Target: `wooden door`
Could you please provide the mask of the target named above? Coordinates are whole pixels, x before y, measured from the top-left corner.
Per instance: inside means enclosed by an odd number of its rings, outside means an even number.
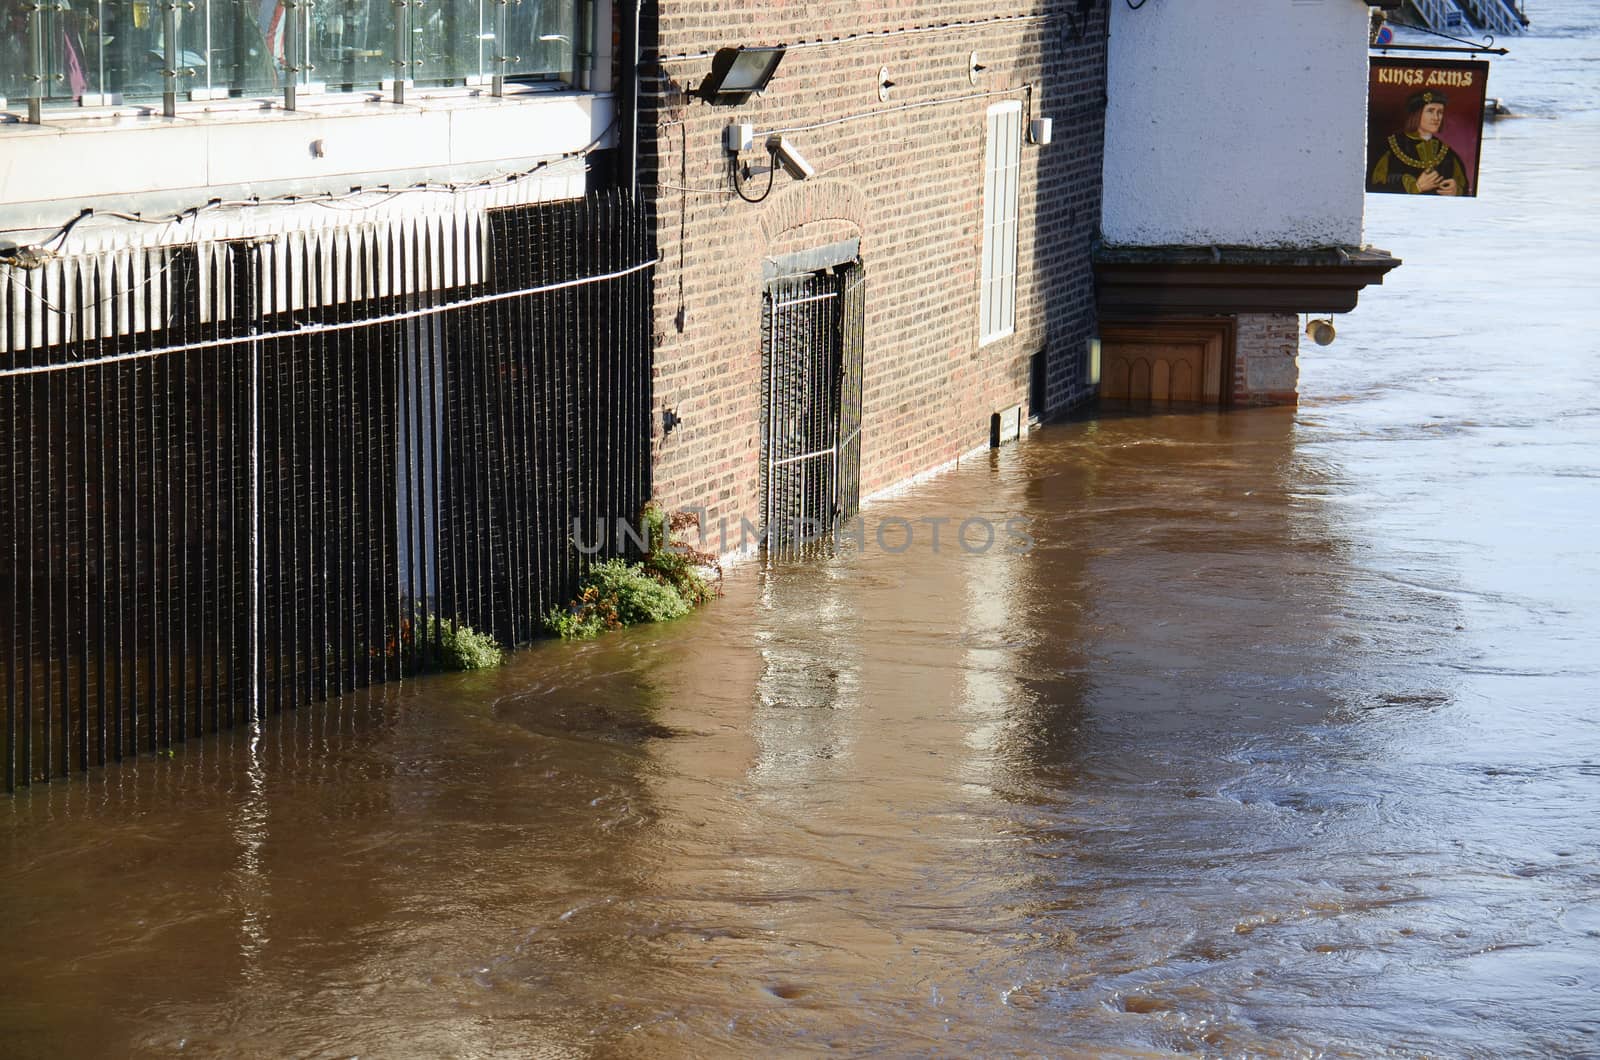
[[[1216,406],[1226,403],[1229,388],[1226,384],[1231,373],[1231,320],[1204,320],[1102,325],[1102,346],[1101,399],[1160,404],[1184,403]]]

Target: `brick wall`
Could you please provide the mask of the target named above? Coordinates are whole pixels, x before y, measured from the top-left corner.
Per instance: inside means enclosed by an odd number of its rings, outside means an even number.
[[[1299,321],[1297,314],[1265,313],[1250,314],[1242,313],[1236,316],[1236,352],[1234,370],[1234,403],[1239,406],[1290,405],[1297,404]]]
[[[645,54],[659,57],[658,72],[646,64],[641,132],[641,186],[652,201],[661,261],[656,278],[655,493],[668,506],[705,505],[711,518],[758,522],[762,259],[858,237],[868,282],[863,425],[863,496],[951,460],[987,442],[991,412],[1029,401],[1031,357],[1046,351],[1048,411],[1060,411],[1085,396],[1080,377],[1085,340],[1095,332],[1089,250],[1099,222],[1103,137],[1106,0],[1080,23],[1075,0],[1009,7],[982,0],[905,1],[884,6],[822,0],[751,5],[724,0],[668,0],[645,8]],[[978,348],[978,311],[986,112],[1009,97],[1054,120],[1054,143],[1022,146],[1016,334]],[[803,184],[779,174],[771,196],[757,205],[731,192],[722,129],[735,120],[756,125],[758,149],[743,156],[763,168],[765,133],[787,129],[818,173]],[[791,46],[768,90],[742,107],[715,107],[692,97],[717,47],[781,43]],[[878,101],[878,70],[886,65],[895,84],[888,102]],[[661,434],[661,410],[672,408],[683,421],[669,436]],[[986,69],[968,79],[971,52]],[[747,189],[754,196],[767,185],[763,175]]]

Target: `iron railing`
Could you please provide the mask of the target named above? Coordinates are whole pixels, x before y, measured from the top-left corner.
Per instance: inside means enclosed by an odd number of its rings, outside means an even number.
[[[865,300],[865,274],[859,263],[769,281],[763,304],[762,479],[763,500],[763,540],[769,553],[790,553],[832,531],[855,514],[859,505]]]
[[[634,203],[613,194],[571,202],[430,217],[257,240],[118,251],[0,267],[0,731],[6,790],[216,731],[253,717],[426,669],[449,623],[464,623],[514,645],[535,637],[542,614],[573,596],[583,559],[570,545],[571,526],[636,516],[649,494],[649,238]]]
[[[1520,12],[1510,0],[1464,0],[1465,7],[1470,18],[1479,28],[1491,34],[1506,35],[1520,34],[1524,30],[1525,21]]]
[[[1439,32],[1462,29],[1463,14],[1454,0],[1411,0],[1418,17],[1424,26]]]

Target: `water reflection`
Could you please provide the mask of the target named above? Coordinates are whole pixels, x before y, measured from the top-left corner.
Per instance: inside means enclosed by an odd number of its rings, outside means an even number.
[[[2,1017],[27,1052],[323,1052],[730,1053],[794,1048],[1162,1052],[1469,1051],[1492,1023],[1497,1047],[1569,1049],[1592,1022],[1595,871],[1580,855],[1595,826],[1577,816],[1600,772],[1584,754],[1530,761],[1491,728],[1504,670],[1486,666],[1473,626],[1527,603],[1479,588],[1454,551],[1386,528],[1392,482],[1353,462],[1332,428],[1282,413],[1200,414],[1094,420],[1050,431],[892,502],[903,519],[1028,516],[1035,550],[847,550],[824,563],[740,572],[715,608],[670,627],[524,653],[504,672],[392,686],[35,795],[10,803],[0,898],[16,916]],[[87,997],[106,1015],[94,1026],[70,1018]]]
[[[270,894],[269,883],[263,871],[261,853],[268,839],[269,808],[265,767],[261,754],[261,729],[259,721],[252,720],[247,733],[244,752],[246,787],[234,811],[232,831],[237,853],[232,882],[233,898],[237,908],[236,916],[240,927],[239,957],[245,986],[260,985],[260,961],[268,942],[266,900]]]
[[[521,654],[506,671],[387,687],[63,787],[8,803],[0,902],[16,912],[0,1014],[25,1051],[261,1053],[742,1053],[796,1048],[1264,1053],[1472,1050],[1491,1024],[1496,1050],[1570,1049],[1593,1024],[1593,864],[1580,856],[1596,827],[1579,813],[1600,774],[1583,751],[1533,760],[1493,725],[1503,671],[1485,666],[1474,627],[1521,605],[1479,586],[1454,553],[1389,529],[1391,480],[1353,462],[1334,429],[1277,413],[1105,418],[1052,430],[893,501],[903,519],[1027,514],[1035,550],[848,550],[823,563],[739,572],[716,607],[676,625]],[[1561,696],[1519,707],[1543,726],[1569,719]],[[92,1026],[70,1017],[88,997],[105,1016]]]

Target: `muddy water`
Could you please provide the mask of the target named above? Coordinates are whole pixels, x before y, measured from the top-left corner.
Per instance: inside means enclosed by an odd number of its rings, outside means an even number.
[[[1476,203],[1369,199],[1369,236],[1408,261],[1341,323],[1338,343],[1306,355],[1300,411],[1111,417],[1063,425],[869,508],[869,518],[913,520],[914,544],[900,554],[869,546],[808,566],[739,570],[713,609],[672,626],[522,653],[502,672],[410,682],[0,803],[0,1055],[752,1055],[829,1049],[900,1054],[1600,1055],[1600,566],[1593,527],[1600,515],[1600,309],[1599,49],[1592,27],[1567,33],[1518,43],[1490,89],[1530,115],[1492,129]],[[971,553],[921,520],[1025,517],[1037,547]],[[1570,11],[1551,2],[1538,11],[1549,31]]]

